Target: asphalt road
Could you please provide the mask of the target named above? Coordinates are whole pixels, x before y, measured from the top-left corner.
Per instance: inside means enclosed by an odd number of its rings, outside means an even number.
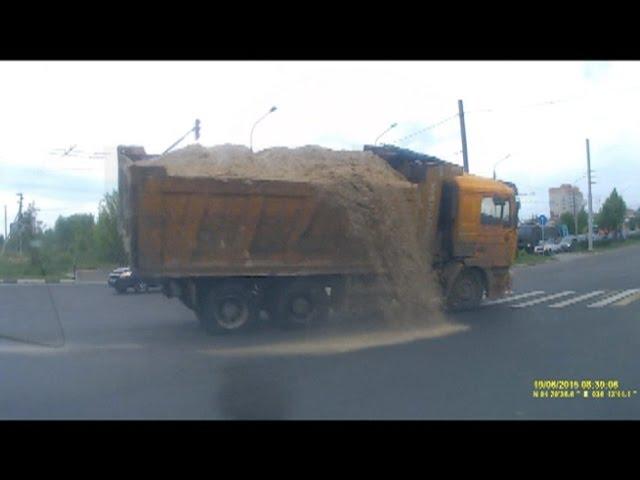
[[[368,320],[334,321],[323,328],[287,333],[265,324],[246,336],[206,337],[199,329],[192,313],[180,304],[157,293],[119,296],[103,285],[0,285],[0,419],[219,419],[242,418],[301,419],[640,419],[640,295],[633,289],[640,289],[640,245],[599,254],[514,270],[514,294],[511,301],[485,306],[477,311],[448,316],[446,323],[389,331]],[[575,394],[573,398],[534,398],[534,381],[566,380],[577,384],[557,384],[547,395]],[[629,391],[630,398],[607,398]]]

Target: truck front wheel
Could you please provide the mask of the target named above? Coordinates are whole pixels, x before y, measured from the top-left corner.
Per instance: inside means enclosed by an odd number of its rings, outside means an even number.
[[[456,278],[447,299],[447,306],[450,311],[460,311],[472,309],[478,307],[482,301],[483,293],[483,286],[481,280],[476,272],[469,270],[463,270]]]
[[[198,310],[198,318],[202,326],[210,334],[219,334],[248,329],[257,315],[257,309],[248,286],[239,283],[218,286],[210,290]]]

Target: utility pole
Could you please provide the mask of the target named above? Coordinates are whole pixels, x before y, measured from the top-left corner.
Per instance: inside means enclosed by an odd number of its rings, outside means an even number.
[[[593,250],[593,222],[592,199],[592,188],[591,190],[592,183],[591,178],[590,155],[590,150],[589,139],[586,139],[587,164],[588,186],[588,250],[591,251]]]
[[[463,158],[464,172],[468,173],[469,172],[466,133],[464,115],[463,101],[459,99],[458,103],[460,122],[461,136],[462,144]]]

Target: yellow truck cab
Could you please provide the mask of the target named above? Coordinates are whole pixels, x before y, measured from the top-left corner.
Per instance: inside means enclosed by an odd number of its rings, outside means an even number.
[[[509,269],[515,258],[517,246],[517,206],[514,189],[502,182],[469,174],[452,177],[449,182],[444,201],[450,203],[445,207],[452,213],[446,217],[451,225],[443,230],[451,233],[445,248],[451,255],[444,270],[449,291],[447,297],[466,303],[477,303],[478,299],[477,287],[478,281],[489,298],[500,297],[510,290],[511,283]],[[466,291],[454,292],[456,288]]]

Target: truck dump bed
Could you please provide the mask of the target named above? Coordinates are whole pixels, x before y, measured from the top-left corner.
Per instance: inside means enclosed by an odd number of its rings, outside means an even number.
[[[355,232],[347,203],[335,201],[335,192],[318,182],[286,179],[261,179],[222,177],[216,175],[182,174],[178,166],[154,161],[159,157],[149,155],[140,147],[118,147],[121,227],[126,249],[130,254],[133,268],[146,277],[222,276],[268,276],[367,273],[375,270],[365,244],[367,239]],[[389,150],[377,151],[373,146],[366,155],[390,156],[386,160],[395,170],[396,179],[389,186],[407,198],[412,207],[415,222],[421,225],[420,233],[425,236],[425,248],[435,248],[441,185],[445,176],[461,174],[460,168],[432,158],[431,164],[389,154]]]

